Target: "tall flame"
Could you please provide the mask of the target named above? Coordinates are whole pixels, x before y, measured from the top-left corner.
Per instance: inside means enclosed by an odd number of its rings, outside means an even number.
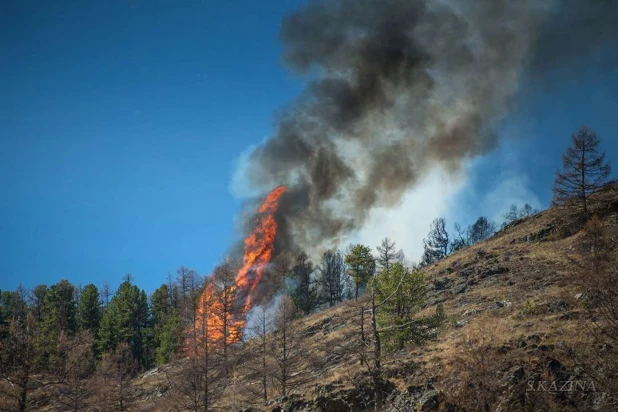
[[[273,251],[277,228],[277,223],[274,216],[278,208],[281,195],[286,192],[286,187],[280,186],[270,192],[263,203],[258,210],[259,215],[256,220],[256,227],[253,232],[245,239],[245,249],[242,268],[240,269],[236,278],[236,283],[246,294],[246,298],[244,308],[246,312],[251,306],[251,299],[253,291],[261,279],[263,271],[266,266],[270,261]],[[250,273],[254,273],[252,279]]]
[[[280,186],[270,192],[258,210],[254,230],[244,241],[244,251],[243,264],[237,274],[233,285],[222,286],[211,283],[206,287],[201,297],[196,316],[194,332],[202,335],[202,339],[196,339],[199,345],[222,342],[226,335],[228,344],[240,340],[246,321],[246,313],[252,306],[252,293],[261,280],[263,272],[270,260],[273,252],[277,228],[277,224],[274,215],[278,209],[280,198],[286,191],[286,187]]]

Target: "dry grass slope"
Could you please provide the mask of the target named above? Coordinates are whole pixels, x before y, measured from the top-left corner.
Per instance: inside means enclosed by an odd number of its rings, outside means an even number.
[[[562,210],[550,209],[530,218],[515,222],[486,241],[455,253],[425,269],[429,292],[426,313],[434,313],[437,304],[442,303],[450,322],[437,340],[422,347],[409,346],[403,351],[384,355],[385,374],[393,389],[385,410],[502,410],[603,410],[606,395],[584,391],[561,393],[530,392],[528,381],[582,379],[586,377],[577,367],[571,349],[583,348],[590,344],[590,337],[584,326],[587,314],[578,290],[570,280],[575,267],[571,260],[583,224]],[[371,407],[366,369],[352,351],[345,351],[351,340],[357,339],[359,327],[359,311],[355,302],[344,303],[299,320],[296,325],[307,352],[322,360],[323,365],[312,370],[315,380],[300,387],[286,399],[248,405],[230,394],[240,393],[246,383],[241,375],[219,405],[224,410],[277,410],[281,406],[288,410],[360,410]],[[130,410],[172,410],[165,400],[168,395],[165,370],[183,367],[181,361],[142,375],[132,383]],[[618,186],[611,186],[595,196],[591,209],[600,217],[613,241],[618,240]]]

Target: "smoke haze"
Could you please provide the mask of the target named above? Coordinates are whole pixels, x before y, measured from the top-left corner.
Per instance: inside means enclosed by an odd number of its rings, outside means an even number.
[[[312,2],[283,20],[279,36],[284,48],[283,60],[287,67],[312,79],[303,94],[279,115],[274,135],[245,156],[240,176],[245,185],[263,194],[281,184],[290,188],[282,199],[277,218],[279,225],[277,243],[289,250],[335,246],[365,226],[373,210],[397,208],[406,194],[437,168],[458,180],[464,161],[490,152],[498,143],[497,127],[513,106],[523,72],[539,78],[562,65],[577,66],[574,62],[600,50],[610,41],[618,37],[618,2],[507,0],[454,2],[419,0],[330,0]],[[615,54],[603,59],[603,64],[616,65]]]

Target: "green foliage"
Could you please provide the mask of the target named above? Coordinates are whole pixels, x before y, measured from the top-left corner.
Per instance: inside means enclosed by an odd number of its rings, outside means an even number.
[[[179,312],[175,310],[164,319],[166,320],[160,320],[161,323],[155,325],[155,336],[154,338],[156,346],[155,355],[155,361],[158,366],[169,362],[183,344],[183,332],[182,321]]]
[[[76,320],[77,307],[76,298],[76,289],[68,280],[63,280],[51,286],[45,295],[42,308],[43,316],[43,333],[56,341],[61,331],[72,335],[76,330],[77,325]]]
[[[150,322],[148,302],[145,292],[126,280],[120,286],[116,294],[112,299],[102,318],[99,333],[99,350],[106,353],[114,350],[119,343],[125,343],[130,347],[134,357],[143,367],[149,366],[150,360],[148,354],[147,339]]]
[[[155,361],[157,365],[165,364],[171,360],[182,344],[183,336],[183,327],[180,312],[172,306],[172,300],[170,294],[169,287],[164,284],[154,292],[151,298],[151,304],[153,319],[153,343],[156,348],[154,354]]]
[[[77,328],[76,315],[77,311],[76,294],[76,289],[68,280],[63,280],[53,285],[45,293],[41,311],[42,316],[41,325],[41,332],[37,339],[38,352],[37,363],[43,367],[52,367],[57,362],[61,361],[57,348],[60,337],[64,334],[69,336],[73,336]]]
[[[390,269],[382,271],[376,278],[375,283],[378,312],[377,319],[381,337],[387,350],[401,349],[406,342],[413,342],[417,344],[421,344],[435,337],[438,329],[444,322],[446,318],[442,306],[438,307],[435,316],[418,318],[417,314],[424,304],[426,292],[424,275],[418,270],[411,271],[398,262],[391,265]]]
[[[526,316],[530,316],[535,314],[537,310],[537,306],[533,302],[528,299],[524,302],[523,314]]]
[[[355,297],[358,298],[359,288],[366,286],[368,281],[375,272],[376,264],[374,257],[372,256],[370,248],[361,244],[354,245],[349,254],[346,255],[345,262],[348,265],[349,273],[353,280],[355,285]]]
[[[80,296],[77,308],[77,322],[80,330],[86,330],[96,334],[98,330],[101,317],[101,305],[98,288],[93,284],[88,284],[83,290]]]

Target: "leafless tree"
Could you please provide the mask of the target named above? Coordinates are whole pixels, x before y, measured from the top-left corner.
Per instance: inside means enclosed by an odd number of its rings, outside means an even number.
[[[36,367],[35,359],[36,353],[36,339],[37,333],[33,316],[28,314],[22,319],[10,319],[8,329],[8,336],[0,341],[0,376],[3,382],[0,386],[0,393],[5,400],[0,406],[8,411],[26,411],[31,400],[28,395],[41,384],[35,379]]]
[[[422,261],[424,265],[430,264],[447,256],[449,249],[450,241],[448,233],[446,229],[446,221],[442,218],[438,218],[433,221],[430,228],[430,231],[427,238],[423,240],[424,248],[424,253]]]
[[[264,401],[268,400],[272,370],[273,370],[271,357],[269,352],[271,335],[273,327],[273,320],[268,310],[268,305],[264,304],[256,309],[252,316],[254,323],[250,330],[251,334],[251,338],[244,349],[246,356],[241,369],[248,383],[247,388],[248,397],[250,401],[260,399]]]
[[[270,354],[275,363],[272,373],[275,389],[281,397],[285,397],[300,386],[315,379],[311,366],[315,366],[314,360],[303,345],[303,340],[300,335],[297,326],[293,321],[299,315],[299,310],[289,296],[283,295],[278,302],[275,318],[275,327],[270,344]]]
[[[319,282],[321,298],[329,303],[329,306],[333,306],[343,300],[344,295],[345,279],[347,268],[344,258],[340,251],[328,250],[323,255],[318,270],[318,282]]]
[[[114,351],[103,356],[97,375],[98,401],[107,407],[107,410],[123,411],[127,410],[128,390],[132,379],[136,374],[139,368],[138,362],[134,359],[131,349],[127,343],[123,342],[118,345]]]
[[[104,310],[105,309],[107,308],[109,303],[110,297],[114,295],[114,292],[107,281],[105,281],[101,289],[100,294],[102,301]]]
[[[378,255],[376,259],[377,262],[382,269],[388,270],[391,263],[395,262],[398,258],[397,254],[395,251],[395,242],[391,241],[388,237],[382,240],[381,245],[377,247]]]
[[[611,171],[611,166],[605,157],[605,153],[599,153],[600,140],[597,134],[585,127],[581,127],[577,133],[571,136],[572,144],[562,156],[563,172],[557,171],[553,191],[553,204],[557,206],[565,206],[580,210],[587,219],[589,215],[589,196],[598,190],[606,183]]]
[[[94,337],[90,331],[83,331],[72,337],[62,334],[59,340],[59,349],[62,359],[62,372],[65,378],[62,383],[58,388],[56,399],[60,406],[60,410],[77,412],[86,410],[88,405],[88,401],[94,392],[94,379],[90,379],[94,373],[96,368],[93,348],[94,342]]]
[[[618,336],[618,274],[616,270],[618,259],[616,255],[616,244],[608,234],[602,221],[594,215],[586,226],[579,239],[577,255],[571,258],[577,268],[572,277],[573,283],[583,294],[584,309],[588,314],[585,319],[588,335],[593,339],[592,352],[588,354],[582,353],[578,354],[585,369],[597,382],[609,392],[618,393]],[[583,360],[584,355],[588,358]]]

